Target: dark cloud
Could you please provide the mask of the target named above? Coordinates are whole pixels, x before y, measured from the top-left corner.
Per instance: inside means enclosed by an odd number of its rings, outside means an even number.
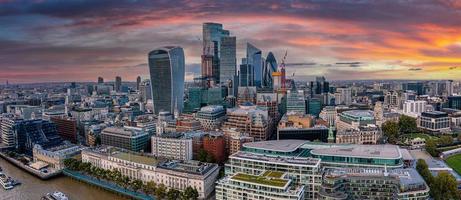
[[[420,68],[410,68],[407,70],[412,71],[420,71],[424,69]]]

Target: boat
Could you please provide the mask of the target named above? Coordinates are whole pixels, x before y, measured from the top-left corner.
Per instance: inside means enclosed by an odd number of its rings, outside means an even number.
[[[0,184],[5,190],[9,190],[14,188],[14,186],[11,178],[6,176],[6,175],[0,172]]]
[[[43,200],[69,200],[69,198],[63,193],[59,191],[56,191],[52,193],[48,193],[41,198]]]

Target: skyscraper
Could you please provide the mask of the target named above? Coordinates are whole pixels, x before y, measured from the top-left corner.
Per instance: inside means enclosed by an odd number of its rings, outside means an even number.
[[[120,92],[121,88],[121,84],[122,80],[120,76],[116,76],[115,81],[115,90],[116,92]]]
[[[202,63],[202,77],[206,80],[213,80],[219,83],[220,81],[220,70],[221,48],[221,38],[224,37],[229,36],[229,31],[223,29],[222,24],[214,23],[203,23],[203,40]]]
[[[254,80],[253,67],[252,65],[247,63],[247,59],[243,58],[242,60],[242,64],[240,66],[239,73],[239,77],[240,81],[239,82],[239,86],[243,87],[248,86],[254,86]]]
[[[221,38],[221,50],[220,55],[221,53],[220,66],[220,75],[219,73],[220,79],[219,77],[220,82],[224,82],[225,83],[229,80],[233,80],[233,79],[236,74],[236,37],[230,36],[225,36]]]
[[[141,78],[139,75],[136,80],[136,89],[139,91],[140,86],[141,82]]]
[[[261,87],[262,79],[262,64],[263,66],[262,59],[261,50],[257,48],[253,45],[249,43],[247,43],[247,47],[246,58],[247,64],[248,64],[252,65],[254,77],[254,85],[258,87]]]
[[[98,84],[103,84],[104,82],[104,81],[103,77],[98,77]]]
[[[180,114],[183,110],[184,96],[184,88],[185,66],[184,50],[178,46],[165,46],[151,51],[148,55],[149,68],[154,108],[154,113],[157,114],[161,111],[167,111],[173,113],[177,110]]]
[[[273,88],[273,79],[272,74],[273,72],[277,72],[277,62],[272,52],[269,52],[264,63],[263,74],[262,83],[262,87],[269,88]]]

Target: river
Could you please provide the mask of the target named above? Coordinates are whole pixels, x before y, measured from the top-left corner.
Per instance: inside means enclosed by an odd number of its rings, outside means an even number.
[[[0,200],[39,200],[46,193],[50,193],[57,190],[66,194],[70,200],[123,200],[127,198],[118,195],[88,184],[74,180],[68,177],[64,176],[59,177],[44,181],[18,168],[2,158],[0,158],[0,166],[5,174],[12,177],[16,180],[19,180],[22,184],[11,190],[5,191],[0,185]]]

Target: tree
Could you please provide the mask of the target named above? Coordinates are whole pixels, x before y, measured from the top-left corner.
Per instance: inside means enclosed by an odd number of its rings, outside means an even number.
[[[416,166],[416,169],[420,175],[421,175],[428,185],[430,185],[433,181],[433,177],[430,171],[426,162],[422,159],[418,159]]]
[[[390,121],[386,121],[382,126],[382,130],[384,134],[388,139],[388,142],[394,144],[398,141],[397,140],[399,133],[399,126],[397,122]]]
[[[192,186],[188,186],[183,192],[181,196],[181,199],[186,200],[192,200],[190,199],[194,200],[198,199],[199,195],[197,190],[196,189],[191,187]]]
[[[197,160],[201,161],[202,162],[206,162],[208,154],[203,148],[200,148],[198,153]]]
[[[160,184],[160,186],[159,184],[155,191],[155,196],[159,199],[164,199],[166,195],[166,188],[164,184]]]
[[[425,144],[425,148],[428,153],[434,157],[438,156],[439,152],[437,149],[437,143],[436,141],[432,139],[428,139]]]
[[[142,188],[143,184],[143,182],[141,180],[137,179],[132,181],[131,182],[131,186],[134,191],[137,191]]]
[[[433,183],[431,184],[431,188],[430,192],[432,197],[436,200],[455,199],[460,199],[461,197],[458,191],[457,186],[457,182],[455,178],[450,174],[447,172],[440,172],[434,179]]]
[[[405,115],[401,115],[403,116],[400,116],[398,124],[400,132],[406,134],[413,133],[417,131],[417,126],[416,119]]]
[[[150,181],[148,182],[147,182],[143,189],[146,194],[154,194],[154,192],[155,192],[157,188],[157,184],[155,182],[151,181]]]
[[[177,190],[172,188],[173,189],[168,190],[167,197],[168,200],[175,200],[179,199],[179,198],[181,194],[181,192]]]
[[[440,137],[439,141],[440,145],[445,146],[451,145],[453,143],[453,139],[452,137],[447,135],[444,135]]]
[[[211,163],[215,163],[216,161],[216,160],[212,154],[208,154],[206,157],[206,162]]]

